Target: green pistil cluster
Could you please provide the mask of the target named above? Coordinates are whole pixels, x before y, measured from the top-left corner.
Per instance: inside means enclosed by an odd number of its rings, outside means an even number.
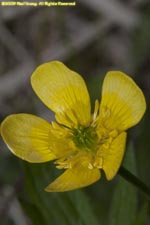
[[[79,125],[77,129],[73,129],[72,132],[73,130],[73,140],[75,144],[78,148],[83,148],[88,151],[92,151],[96,150],[97,140],[97,135],[95,129],[92,127],[84,127],[80,125]]]

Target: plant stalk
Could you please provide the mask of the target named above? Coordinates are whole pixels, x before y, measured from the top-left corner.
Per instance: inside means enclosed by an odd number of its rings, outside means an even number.
[[[148,198],[150,201],[150,187],[149,187],[139,179],[139,178],[132,174],[132,173],[122,166],[121,166],[118,172],[119,175],[121,176],[130,183],[131,183],[145,194]]]

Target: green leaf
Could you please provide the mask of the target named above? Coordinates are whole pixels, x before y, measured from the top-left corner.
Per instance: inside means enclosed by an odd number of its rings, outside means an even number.
[[[121,177],[118,177],[118,181],[116,185],[112,201],[110,212],[109,225],[131,225],[134,221],[136,216],[136,212],[137,208],[136,209],[137,203],[137,195],[135,187],[133,186]],[[124,162],[125,169],[126,168],[133,173],[135,173],[136,169],[134,152],[133,145],[130,143],[128,146],[127,151]]]
[[[145,203],[142,207],[138,215],[137,216],[137,217],[134,223],[132,224],[135,225],[145,225],[148,220],[148,203]]]
[[[150,140],[149,136],[150,132],[150,119],[148,109],[144,117],[143,122],[144,123],[140,124],[140,133],[139,137],[137,141],[137,148],[136,146],[137,152],[137,156],[138,170],[140,178],[145,182],[143,183],[145,183],[150,186],[150,181],[149,177],[150,177],[148,172],[150,167],[150,163],[149,165],[150,159]]]

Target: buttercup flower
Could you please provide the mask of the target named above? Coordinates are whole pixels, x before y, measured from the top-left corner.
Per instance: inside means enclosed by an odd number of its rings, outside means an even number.
[[[92,184],[101,178],[101,170],[105,171],[106,179],[111,180],[116,174],[122,161],[125,149],[126,137],[126,130],[135,125],[141,120],[146,108],[145,100],[141,90],[130,77],[119,71],[113,71],[106,74],[102,88],[102,95],[100,105],[96,99],[94,113],[91,115],[91,108],[90,99],[86,85],[82,77],[68,68],[63,63],[56,61],[40,65],[31,76],[31,83],[34,90],[37,95],[45,104],[49,108],[55,113],[56,122],[49,123],[43,119],[33,115],[27,114],[22,114],[10,115],[2,122],[1,129],[2,136],[9,149],[17,156],[29,162],[35,163],[46,162],[54,159],[57,168],[66,170],[58,178],[46,187],[46,191],[53,192],[61,192],[80,188]]]

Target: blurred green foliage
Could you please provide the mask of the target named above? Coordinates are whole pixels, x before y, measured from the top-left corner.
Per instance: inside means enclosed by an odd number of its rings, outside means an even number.
[[[26,191],[27,191],[26,195],[29,195],[29,199],[24,198],[20,197],[20,200],[29,216],[30,216],[35,225],[41,224],[40,221],[42,220],[43,225],[55,224],[70,225],[81,224],[94,225],[98,225],[98,223],[95,215],[94,215],[92,207],[90,206],[90,202],[87,196],[82,190],[78,190],[70,192],[62,193],[48,193],[44,192],[44,185],[46,186],[50,181],[50,177],[56,176],[55,169],[48,163],[40,165],[30,165],[24,162],[24,166],[26,173]],[[29,208],[27,207],[29,203]],[[38,217],[35,216],[38,215]]]

